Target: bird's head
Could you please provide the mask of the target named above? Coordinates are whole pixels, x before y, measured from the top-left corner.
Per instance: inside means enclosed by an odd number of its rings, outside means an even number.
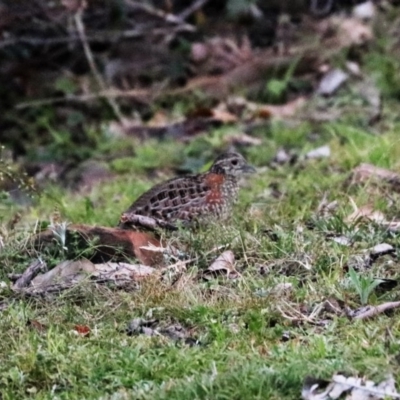
[[[255,168],[248,164],[242,155],[232,152],[222,154],[215,160],[210,169],[210,172],[220,174],[230,175],[235,176],[239,176],[243,174],[256,172]]]

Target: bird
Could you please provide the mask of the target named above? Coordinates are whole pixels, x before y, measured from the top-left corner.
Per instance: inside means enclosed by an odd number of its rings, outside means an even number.
[[[255,168],[249,164],[241,154],[234,152],[226,152],[217,157],[207,172],[193,175],[178,177],[159,183],[143,194],[122,214],[118,226],[123,229],[130,229],[135,226],[140,226],[151,229],[159,227],[173,230],[178,228],[179,224],[184,226],[225,219],[231,215],[233,206],[237,200],[239,191],[238,180],[242,175],[256,172]]]

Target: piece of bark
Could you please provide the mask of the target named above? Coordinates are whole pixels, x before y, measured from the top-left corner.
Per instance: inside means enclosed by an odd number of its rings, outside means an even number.
[[[78,245],[83,247],[92,246],[94,253],[90,260],[93,262],[106,262],[112,259],[115,260],[121,259],[122,260],[126,257],[136,257],[143,265],[152,266],[163,266],[163,257],[162,253],[141,249],[141,247],[151,245],[158,247],[162,246],[160,240],[148,233],[106,227],[77,224],[72,224],[67,227],[67,233],[66,248],[70,245],[72,240],[78,236],[79,240]],[[53,232],[49,229],[35,236],[33,242],[35,248],[39,249],[54,243],[55,239]],[[95,246],[89,245],[95,241]]]
[[[11,273],[7,275],[8,279],[13,282],[16,282],[20,277],[21,279],[22,274],[16,273]]]
[[[39,272],[47,267],[46,263],[39,258],[30,264],[29,266],[21,276],[15,283],[13,286],[13,290],[20,290],[28,286],[33,279]]]
[[[47,288],[57,284],[64,285],[69,285],[73,286],[92,274],[96,271],[95,266],[91,261],[84,259],[74,261],[72,260],[66,260],[60,263],[49,271],[44,274],[37,275],[32,281],[31,284],[32,291],[45,292]]]

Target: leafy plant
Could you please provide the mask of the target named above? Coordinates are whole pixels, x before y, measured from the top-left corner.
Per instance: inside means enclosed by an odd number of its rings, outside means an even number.
[[[279,102],[283,100],[288,89],[294,74],[294,72],[298,63],[298,60],[295,60],[290,66],[283,77],[279,79],[277,78],[269,79],[265,87],[265,94],[268,100],[274,102]]]
[[[361,274],[357,274],[353,268],[350,268],[348,274],[350,279],[360,298],[361,304],[364,305],[368,303],[369,297],[374,290],[382,281],[382,280],[374,278],[370,276],[362,276]]]

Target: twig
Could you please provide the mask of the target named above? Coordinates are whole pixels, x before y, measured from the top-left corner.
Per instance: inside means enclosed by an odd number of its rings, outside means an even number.
[[[124,91],[112,89],[106,89],[106,90],[95,93],[86,94],[82,95],[68,95],[64,97],[60,97],[48,98],[24,102],[22,102],[16,105],[16,109],[21,109],[35,107],[40,107],[46,105],[50,105],[59,103],[72,102],[85,102],[102,98],[110,99],[119,98],[135,98],[139,102],[144,103],[148,103],[147,99],[151,100],[152,97],[149,90],[130,90]]]
[[[161,271],[166,271],[175,269],[177,272],[179,268],[182,268],[182,270],[186,270],[186,265],[196,261],[198,261],[199,257],[195,257],[187,260],[180,260],[177,262],[168,266],[162,268]]]
[[[146,4],[144,4],[131,0],[126,0],[126,3],[131,6],[131,8],[142,11],[150,15],[164,20],[165,22],[174,24],[183,28],[195,31],[196,29],[194,26],[186,23],[183,18],[175,15],[153,7]],[[169,34],[166,34],[164,39],[166,43],[170,43],[176,35],[176,32],[169,32]],[[188,15],[190,15],[190,10]]]
[[[90,34],[86,34],[87,41],[91,43],[111,43],[116,42],[122,39],[140,38],[146,35],[159,36],[165,36],[172,33],[174,34],[182,32],[194,32],[196,29],[192,26],[187,24],[185,25],[180,25],[172,27],[155,28],[151,27],[144,27],[122,31],[92,31]],[[63,37],[43,38],[23,36],[19,37],[0,41],[0,48],[2,48],[22,43],[28,44],[34,46],[45,46],[69,43],[76,41],[81,40],[79,34],[73,34]]]
[[[162,19],[169,23],[180,24],[184,23],[184,25],[188,25],[186,24],[185,24],[183,19],[175,15],[153,7],[148,5],[141,2],[140,3],[132,0],[126,0],[127,4],[134,9],[142,11],[148,14]]]
[[[377,306],[369,306],[365,307],[360,310],[356,310],[351,313],[350,316],[351,317],[355,320],[362,320],[370,318],[383,313],[389,310],[395,309],[400,307],[400,301],[396,301],[394,302],[389,302],[381,304]]]
[[[197,0],[190,6],[177,15],[178,18],[183,21],[187,18],[192,14],[205,5],[209,0]]]
[[[314,324],[315,322],[313,319],[305,315],[304,315],[293,307],[291,305],[290,307],[294,314],[297,314],[297,316],[289,315],[284,312],[280,306],[277,306],[278,311],[280,312],[283,317],[291,321],[303,321]],[[289,304],[285,304],[288,305],[289,307]]]
[[[28,286],[32,279],[37,275],[39,271],[44,269],[48,266],[47,265],[44,261],[39,258],[29,265],[29,266],[15,283],[12,288],[17,291],[18,291]]]
[[[101,75],[97,69],[88,41],[86,36],[85,29],[82,18],[83,9],[81,7],[74,15],[75,24],[83,47],[86,58],[93,75],[100,89],[104,91],[108,88],[103,80]],[[107,102],[113,111],[115,115],[122,124],[124,123],[124,119],[122,114],[117,104],[114,99],[106,97],[105,98]]]

